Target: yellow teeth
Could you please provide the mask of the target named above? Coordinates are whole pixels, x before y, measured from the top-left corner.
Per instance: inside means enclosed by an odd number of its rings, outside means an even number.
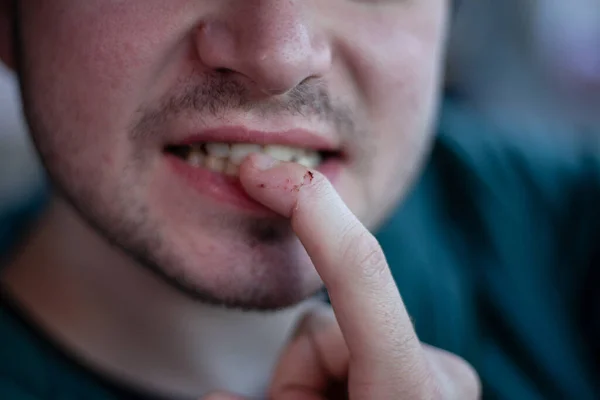
[[[308,168],[316,168],[322,161],[320,153],[315,151],[280,145],[271,145],[263,146],[255,144],[241,143],[232,144],[222,143],[209,143],[202,145],[192,145],[183,158],[189,165],[199,168],[201,167],[230,176],[239,176],[239,167],[245,158],[252,153],[265,153],[278,160],[289,162],[296,162]]]

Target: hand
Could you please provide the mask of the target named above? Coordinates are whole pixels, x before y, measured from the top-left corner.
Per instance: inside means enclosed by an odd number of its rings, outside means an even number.
[[[275,372],[270,389],[270,398],[277,400],[317,400],[334,399],[371,400],[438,400],[464,400],[479,399],[480,387],[476,373],[465,361],[449,353],[422,344],[417,337],[383,253],[377,241],[350,211],[326,178],[320,174],[293,163],[275,163],[265,155],[253,155],[242,164],[240,180],[249,195],[274,211],[290,219],[292,227],[306,249],[329,292],[334,314],[318,310],[305,317],[296,335],[283,353]],[[239,400],[236,396],[224,394],[208,396],[208,400]]]

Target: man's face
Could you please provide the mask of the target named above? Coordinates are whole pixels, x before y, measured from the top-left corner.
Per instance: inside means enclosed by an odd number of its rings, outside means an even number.
[[[246,307],[270,308],[290,305],[319,290],[321,281],[288,223],[245,197],[235,177],[236,167],[245,152],[252,150],[271,151],[317,168],[327,174],[352,210],[370,227],[379,222],[405,191],[427,150],[435,107],[447,8],[446,0],[19,0],[16,22],[20,33],[16,42],[26,111],[36,146],[57,188],[100,233],[136,258],[205,300]],[[286,145],[285,149],[253,147],[247,144]]]

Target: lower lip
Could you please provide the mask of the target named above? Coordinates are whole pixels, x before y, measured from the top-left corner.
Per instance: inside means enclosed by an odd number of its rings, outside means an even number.
[[[243,188],[238,178],[229,176],[203,168],[193,167],[174,155],[166,154],[167,161],[173,169],[176,174],[181,177],[196,190],[203,195],[210,197],[220,203],[225,203],[241,209],[258,213],[272,214],[272,211],[268,209],[250,197]],[[338,158],[331,158],[319,166],[317,170],[324,175],[334,184],[342,169],[342,160]]]

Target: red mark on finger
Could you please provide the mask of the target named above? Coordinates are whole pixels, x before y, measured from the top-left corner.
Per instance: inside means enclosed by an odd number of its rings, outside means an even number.
[[[297,185],[294,185],[292,189],[294,191],[299,192],[302,187],[311,183],[313,183],[312,182],[314,178],[314,173],[310,172],[312,171],[307,171],[303,178],[303,182]]]
[[[284,184],[276,186],[270,188],[281,188],[286,191],[292,191],[299,192],[303,186],[308,185],[312,183],[314,179],[314,173],[308,170],[303,177],[303,181],[298,184],[293,184],[291,179],[286,179]],[[268,186],[264,183],[261,183],[256,186],[261,189],[264,189]]]

